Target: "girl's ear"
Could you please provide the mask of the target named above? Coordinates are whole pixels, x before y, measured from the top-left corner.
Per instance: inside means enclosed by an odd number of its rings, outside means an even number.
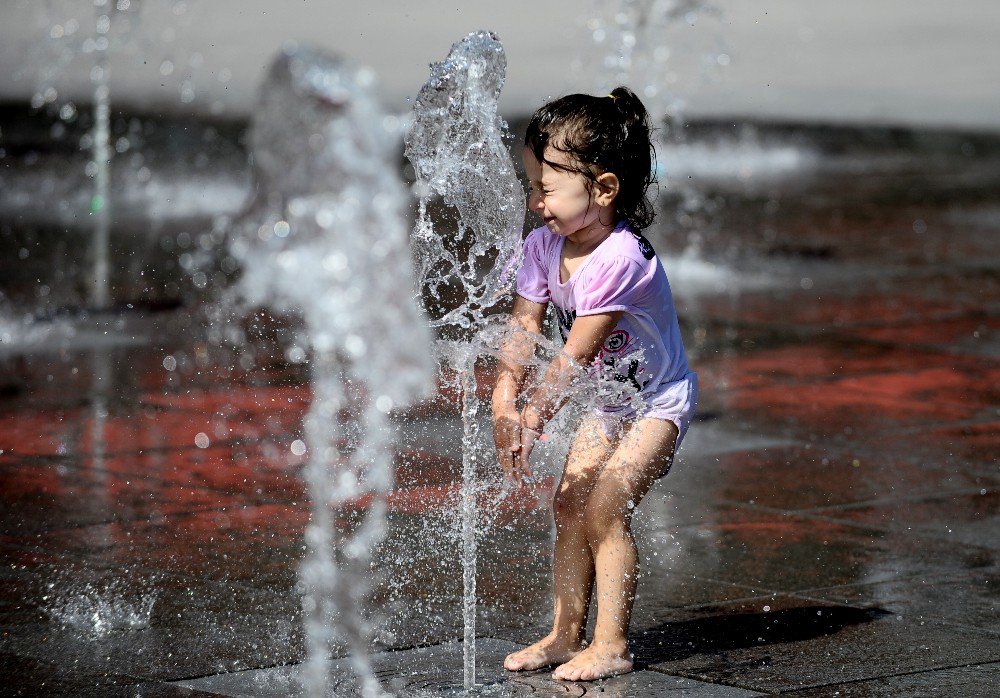
[[[608,206],[615,200],[620,190],[620,183],[618,177],[612,172],[605,172],[596,177],[597,186],[595,190],[594,202],[601,206]]]

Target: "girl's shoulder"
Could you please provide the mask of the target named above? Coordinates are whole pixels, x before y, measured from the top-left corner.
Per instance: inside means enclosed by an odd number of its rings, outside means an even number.
[[[640,233],[634,232],[628,225],[623,223],[616,228],[608,238],[595,252],[600,258],[608,260],[619,258],[625,258],[633,261],[641,267],[646,267],[656,264],[657,260],[655,251],[647,239]]]
[[[524,241],[524,246],[525,254],[533,254],[540,258],[546,258],[558,248],[559,238],[550,231],[547,226],[543,225],[529,232]]]
[[[547,226],[543,225],[530,231],[525,237],[525,244],[532,240],[535,244],[541,244],[557,237],[549,230]]]

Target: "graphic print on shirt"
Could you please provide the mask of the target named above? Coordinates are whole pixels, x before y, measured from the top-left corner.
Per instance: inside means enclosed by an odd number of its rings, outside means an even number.
[[[643,390],[650,380],[643,365],[643,353],[640,349],[632,352],[634,341],[625,329],[616,329],[607,338],[598,354],[597,361],[602,367],[602,374],[611,379],[631,385],[637,393]]]
[[[566,342],[573,324],[576,318],[576,314],[575,310],[564,309],[557,304],[553,304],[555,311],[559,332],[564,343]]]
[[[630,230],[631,234],[635,237],[640,251],[646,260],[650,260],[655,256],[655,252],[650,242],[640,233]]]

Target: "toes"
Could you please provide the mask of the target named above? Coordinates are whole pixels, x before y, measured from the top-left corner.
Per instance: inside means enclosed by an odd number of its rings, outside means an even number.
[[[553,677],[558,680],[571,681],[578,681],[579,670],[572,667],[567,667],[566,665],[562,665],[553,673]]]
[[[516,671],[523,667],[526,662],[522,659],[513,654],[506,657],[504,663],[504,668],[512,671]]]
[[[557,680],[576,682],[592,681],[625,673],[632,671],[632,664],[627,662],[619,663],[615,662],[603,663],[587,663],[574,660],[557,667],[554,671],[552,677]]]

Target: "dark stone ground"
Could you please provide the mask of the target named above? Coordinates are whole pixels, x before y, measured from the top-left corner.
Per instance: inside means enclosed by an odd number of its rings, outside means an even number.
[[[933,187],[914,174],[867,174],[864,186],[840,180],[801,186],[794,205],[766,194],[720,216],[719,227],[744,241],[733,272],[754,277],[740,289],[689,291],[675,280],[690,353],[702,385],[701,411],[675,467],[640,507],[635,526],[644,563],[631,635],[639,672],[589,686],[553,683],[546,672],[513,677],[498,667],[504,652],[540,634],[548,618],[549,517],[547,504],[522,495],[506,503],[480,542],[479,678],[500,695],[607,695],[993,696],[1000,678],[1000,537],[997,527],[1000,498],[1000,277],[996,261],[1000,213],[992,179],[969,181],[960,167],[941,172]],[[0,675],[5,695],[80,696],[286,695],[303,654],[300,607],[295,585],[308,509],[299,475],[303,459],[291,453],[309,397],[302,374],[278,363],[252,372],[231,371],[196,336],[181,311],[94,318],[72,337],[59,334],[4,353],[0,367]],[[410,413],[397,462],[399,489],[390,499],[389,537],[376,556],[376,669],[402,696],[447,689],[461,683],[461,575],[451,523],[458,470],[455,400],[445,393]],[[168,354],[179,364],[172,373],[162,367]],[[210,438],[206,449],[194,445],[199,432]]]

